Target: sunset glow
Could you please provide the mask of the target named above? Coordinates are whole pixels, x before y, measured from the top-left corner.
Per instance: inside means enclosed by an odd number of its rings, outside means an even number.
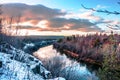
[[[120,29],[118,28],[111,28],[111,26],[107,27],[106,25],[113,25],[112,27],[115,25],[120,25],[120,20],[119,16],[113,15],[108,15],[104,13],[98,13],[94,11],[84,9],[80,4],[84,4],[85,6],[94,8],[95,9],[106,9],[113,11],[115,7],[117,9],[118,4],[113,6],[111,3],[116,3],[116,1],[109,0],[112,2],[107,1],[105,2],[93,0],[89,2],[89,0],[85,1],[87,0],[77,1],[69,0],[69,4],[68,5],[67,1],[59,0],[39,0],[35,1],[31,0],[27,1],[21,0],[11,0],[13,1],[6,0],[2,0],[1,2],[3,5],[3,13],[4,11],[3,17],[7,19],[8,19],[6,24],[9,26],[10,26],[9,24],[12,17],[12,21],[11,25],[20,27],[22,35],[25,34],[26,36],[26,32],[22,31],[24,30],[28,32],[28,35],[68,35],[86,33],[105,32],[111,31],[111,29],[116,29],[116,31],[120,32]],[[108,3],[110,4],[105,4]],[[94,3],[91,3],[92,2]],[[78,4],[79,3],[79,6]]]
[[[37,26],[44,29],[48,27],[48,23],[49,23],[47,20],[43,20],[39,22],[36,26]]]
[[[1,0],[0,3],[0,80],[120,80],[120,40],[120,0]]]

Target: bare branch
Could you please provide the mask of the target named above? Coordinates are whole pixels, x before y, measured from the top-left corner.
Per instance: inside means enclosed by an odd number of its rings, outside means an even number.
[[[81,5],[82,7],[88,10],[90,10],[98,12],[105,13],[109,15],[110,14],[120,15],[120,12],[116,11],[112,11],[104,10],[97,10],[93,8],[91,8],[85,7],[82,3]],[[119,3],[120,5],[120,2],[118,2]]]
[[[120,6],[120,1],[118,2],[117,2]]]
[[[109,24],[105,26],[113,30],[120,30],[120,26],[116,25],[112,25]]]
[[[0,3],[0,35],[2,31],[1,32],[2,28],[2,16],[1,18],[2,12],[2,5]]]

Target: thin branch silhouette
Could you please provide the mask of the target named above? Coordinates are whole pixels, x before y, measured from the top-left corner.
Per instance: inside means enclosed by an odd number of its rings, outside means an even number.
[[[90,10],[102,13],[106,13],[108,15],[112,14],[119,15],[120,15],[120,12],[116,11],[103,10],[99,9],[99,10],[93,8],[85,7],[82,3],[81,5],[82,7],[88,10]],[[120,2],[117,3],[120,4]]]
[[[120,12],[116,11],[103,10],[99,9],[99,10],[92,8],[87,7],[82,4],[81,5],[84,9],[91,10],[96,12],[105,13],[108,15],[112,14],[116,15],[120,15]],[[118,25],[107,25],[105,26],[113,30],[120,30],[120,26]],[[120,1],[118,2],[116,3],[120,5]]]

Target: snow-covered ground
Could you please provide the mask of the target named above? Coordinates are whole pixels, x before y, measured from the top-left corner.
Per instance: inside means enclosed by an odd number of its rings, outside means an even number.
[[[9,57],[11,57],[11,55],[3,53],[0,52],[0,61],[2,61],[2,67],[0,69],[0,80],[44,80],[42,76],[37,74],[37,75],[33,73],[30,67],[28,67],[26,63],[22,63],[15,60],[13,60]]]
[[[5,44],[1,44],[0,47],[0,52],[1,50],[0,55],[0,80],[45,80],[43,79],[47,80],[45,79],[50,80],[64,80],[66,79],[59,77],[61,78],[50,79],[48,79],[52,77],[50,72],[44,68],[43,64],[42,63],[42,62],[33,56],[26,53],[21,50],[17,49],[13,47],[8,44],[4,43]]]
[[[50,80],[66,80],[64,78],[60,77],[52,79],[47,79]]]

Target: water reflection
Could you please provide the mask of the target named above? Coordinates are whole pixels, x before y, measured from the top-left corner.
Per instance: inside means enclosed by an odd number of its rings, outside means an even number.
[[[54,78],[55,77],[63,77],[67,80],[98,80],[98,79],[95,74],[93,70],[92,74],[87,68],[86,65],[82,65],[82,64],[75,62],[77,61],[71,60],[64,55],[64,54],[62,55],[59,53],[54,49],[53,48],[52,44],[51,46],[43,47],[45,48],[40,48],[37,52],[33,53],[34,55],[35,56],[41,60],[42,60],[43,63],[48,70],[50,70]]]

